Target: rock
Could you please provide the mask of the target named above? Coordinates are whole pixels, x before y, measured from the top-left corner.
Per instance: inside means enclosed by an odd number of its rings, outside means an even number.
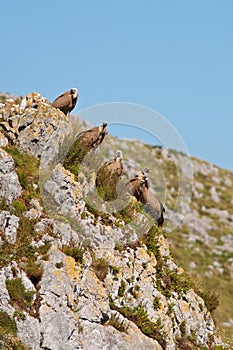
[[[7,132],[8,137],[18,146],[20,150],[42,159],[42,162],[44,167],[50,164],[59,158],[61,149],[60,148],[65,139],[72,134],[73,129],[72,128],[71,120],[60,111],[52,107],[48,101],[36,92],[27,95],[21,108],[13,102],[7,101],[4,107],[0,108],[0,114],[2,114],[3,120],[1,123],[2,126]]]
[[[77,218],[79,213],[78,211],[83,209],[85,205],[79,184],[74,180],[74,175],[62,167],[59,163],[53,170],[50,177],[45,184],[44,189],[43,201],[45,206],[48,211],[63,215],[69,217]]]
[[[0,198],[5,198],[7,204],[11,203],[21,195],[22,191],[21,185],[20,185],[18,177],[15,170],[15,165],[12,157],[5,151],[1,149],[0,150],[0,184],[1,182],[0,191]]]
[[[7,146],[8,144],[8,140],[0,131],[0,147],[3,148]]]
[[[217,203],[221,202],[220,201],[220,199],[215,187],[211,187],[210,191],[212,199]]]
[[[14,313],[15,310],[14,309],[10,303],[10,297],[8,291],[6,287],[6,278],[9,273],[9,267],[4,267],[0,269],[0,309],[5,312],[10,316],[12,317]]]
[[[24,213],[24,216],[31,220],[33,219],[37,219],[41,217],[43,209],[40,204],[38,199],[32,199],[30,203],[30,205],[31,209],[28,211]]]
[[[162,350],[162,348],[157,341],[147,337],[131,322],[129,323],[129,327],[126,333],[117,331],[114,327],[110,326],[102,326],[98,324],[88,322],[87,320],[82,322],[83,331],[79,333],[74,333],[71,338],[76,344],[75,339],[80,349],[97,350],[116,350],[120,349],[125,350],[131,349],[140,350],[148,349],[149,350]],[[70,348],[73,350],[74,348]]]
[[[16,241],[17,235],[17,231],[19,224],[19,219],[17,216],[9,214],[11,213],[7,211],[3,211],[1,212],[0,213],[0,232],[1,230],[4,234],[6,239],[10,244],[14,244]]]
[[[151,225],[142,211],[132,210],[130,219],[120,211],[125,205],[117,207],[110,203],[102,202],[94,195],[95,172],[79,168],[78,179],[62,166],[63,158],[76,130],[72,118],[53,108],[48,101],[37,93],[27,94],[20,106],[10,100],[0,105],[1,125],[8,140],[21,150],[40,159],[40,182],[33,187],[37,198],[32,198],[32,192],[21,191],[13,160],[5,151],[0,150],[0,178],[1,182],[0,197],[5,198],[11,211],[10,204],[21,195],[31,209],[20,214],[20,220],[30,223],[32,231],[27,233],[28,249],[17,257],[16,250],[21,248],[16,236],[19,218],[6,211],[0,212],[0,229],[10,243],[17,243],[8,248],[10,265],[0,267],[0,308],[14,318],[17,324],[17,337],[32,350],[56,349],[61,350],[136,349],[165,349],[176,350],[178,340],[190,347],[201,348],[225,346],[217,334],[217,328],[203,301],[191,287],[184,271],[173,259],[163,231],[157,231],[154,227],[150,236],[146,237]],[[233,223],[231,215],[224,207],[216,211],[205,204],[205,196],[209,195],[210,203],[222,204],[222,195],[218,193],[222,182],[218,182],[221,171],[216,167],[194,160],[194,172],[198,180],[194,188],[194,205],[186,216],[192,184],[189,167],[185,156],[177,152],[146,146],[139,142],[117,141],[109,136],[109,143],[101,145],[105,159],[111,158],[116,149],[121,148],[125,157],[124,164],[126,173],[131,176],[146,165],[140,163],[142,159],[151,167],[152,191],[166,192],[166,220],[171,219],[176,226],[183,221],[186,232],[178,232],[188,248],[197,253],[201,246],[195,246],[195,242],[202,242],[220,258],[228,245],[232,245],[231,231],[224,231],[222,248],[216,244],[220,241],[209,234],[209,230],[217,230],[220,226],[214,225],[212,216],[220,214],[223,223],[228,222],[228,229]],[[23,310],[26,319],[16,319],[6,286],[6,279],[11,279],[20,276],[26,289],[35,291],[32,308]],[[175,176],[176,168],[173,163],[174,159],[186,174],[176,210],[170,204],[176,201],[177,187]],[[215,269],[222,271],[221,258],[208,267],[213,279]],[[203,186],[201,179],[207,177],[212,186]],[[192,260],[189,266],[197,272],[198,264]],[[229,173],[223,182],[230,184],[231,178]],[[232,274],[232,261],[228,259],[229,271]],[[36,273],[39,262],[43,272]],[[0,135],[0,144],[6,142]],[[131,197],[129,204],[136,204]],[[94,159],[91,153],[89,164]],[[29,272],[31,281],[25,272]],[[171,175],[165,172],[170,169]]]
[[[22,342],[32,350],[39,350],[41,349],[40,344],[40,327],[39,320],[27,314],[25,320],[17,320],[18,337],[20,338]]]

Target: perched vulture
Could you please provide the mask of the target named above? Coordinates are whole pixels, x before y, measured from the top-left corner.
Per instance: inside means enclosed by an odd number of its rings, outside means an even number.
[[[96,149],[102,142],[104,138],[107,133],[107,122],[103,122],[103,123],[101,126],[95,127],[91,129],[81,132],[78,136],[77,143],[78,141],[79,146],[83,147],[84,148],[88,151],[92,149]]]
[[[59,109],[66,115],[72,111],[75,107],[77,102],[78,96],[78,91],[76,88],[72,88],[72,89],[64,93],[59,96],[52,102],[52,106]]]
[[[127,183],[127,188],[129,191],[129,193],[136,197],[137,200],[141,202],[144,206],[145,211],[153,217],[157,222],[159,227],[163,226],[164,220],[163,214],[165,211],[165,209],[163,205],[159,200],[149,189],[149,184],[147,176],[145,175],[146,169],[137,175]]]
[[[149,189],[148,179],[146,178],[145,178],[141,180],[142,194],[141,201],[145,206],[145,210],[151,217],[157,221],[159,227],[163,226],[164,220],[163,214],[165,211],[165,209],[163,205],[160,201]]]
[[[150,170],[146,168],[138,174],[133,178],[129,180],[129,181],[126,185],[126,187],[129,193],[135,197],[138,201],[142,202],[142,194],[144,185],[142,181],[142,180],[147,179],[146,175],[149,171]]]
[[[117,197],[117,192],[116,187],[119,181],[123,171],[122,156],[122,152],[118,150],[115,155],[114,159],[111,160],[103,164],[98,170],[96,177],[96,187],[100,196],[105,200],[115,200]]]
[[[99,126],[93,128],[82,132],[78,135],[76,140],[73,144],[69,150],[67,154],[64,162],[64,166],[72,172],[74,172],[74,169],[76,169],[77,165],[81,163],[86,155],[89,151],[97,149],[97,147],[101,144],[104,139],[104,138],[107,133],[107,123],[103,121],[103,125]],[[77,171],[75,170],[75,175]]]

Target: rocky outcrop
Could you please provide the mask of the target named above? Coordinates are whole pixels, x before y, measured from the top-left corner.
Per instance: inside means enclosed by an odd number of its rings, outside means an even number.
[[[5,198],[7,204],[11,203],[21,195],[21,187],[17,174],[15,170],[15,165],[13,159],[7,152],[2,149],[0,149],[0,198]]]
[[[1,163],[0,168],[4,185],[1,189],[1,197],[6,199],[6,208],[0,212],[0,223],[2,256],[0,262],[0,312],[9,316],[17,325],[17,338],[31,350],[64,350],[133,349],[137,350],[150,349],[185,349],[184,343],[187,349],[221,349],[225,348],[212,317],[203,300],[193,288],[189,278],[181,267],[177,265],[171,255],[164,231],[159,230],[137,207],[135,200],[131,198],[119,208],[117,203],[112,207],[97,198],[94,192],[95,173],[84,168],[80,168],[78,179],[62,166],[66,147],[62,146],[77,129],[73,122],[61,112],[55,109],[38,94],[34,93],[27,96],[20,106],[10,101],[0,106],[2,131],[11,143],[22,151],[40,159],[40,177],[37,184],[33,183],[34,187],[20,185],[12,157],[8,155],[7,150],[0,150]],[[12,337],[10,330],[0,323],[0,347],[2,343],[1,335]],[[132,173],[132,163],[127,163]],[[20,203],[13,204],[18,197]],[[27,178],[30,183],[30,172]]]
[[[18,227],[19,219],[17,216],[9,214],[11,213],[7,211],[1,211],[0,214],[0,229],[3,233],[7,242],[13,244],[16,242],[17,232]]]
[[[47,100],[36,93],[28,94],[20,105],[14,104],[14,100],[7,101],[5,105],[0,106],[0,114],[2,118],[1,126],[6,133],[11,142],[15,143],[19,148],[21,150],[32,155],[41,158],[44,154],[43,163],[44,165],[50,163],[55,160],[66,137],[71,134],[72,126],[69,118],[68,118],[60,111],[52,107]]]

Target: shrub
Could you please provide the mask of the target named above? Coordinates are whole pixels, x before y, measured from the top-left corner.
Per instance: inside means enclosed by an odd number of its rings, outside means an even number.
[[[17,328],[15,320],[10,317],[6,312],[0,310],[0,326],[1,330],[6,332],[7,334],[11,333],[10,334],[16,335],[17,331]]]
[[[62,248],[62,252],[67,255],[70,256],[75,259],[76,262],[81,264],[83,263],[83,259],[84,249],[80,246],[74,246],[74,243],[71,243],[71,245],[63,245]]]
[[[160,307],[160,301],[159,297],[155,297],[153,301],[153,306],[155,310],[159,309]]]
[[[121,332],[126,332],[129,326],[126,322],[125,320],[121,320],[119,315],[116,312],[115,314],[111,314],[109,321],[108,320],[107,325],[111,325],[112,326],[116,329]]]
[[[16,311],[14,313],[14,317],[15,317],[20,320],[25,320],[26,318],[26,316],[24,312]]]
[[[8,350],[30,350],[25,346],[23,345],[21,341],[19,341],[17,337],[16,338],[17,330],[17,326],[15,320],[10,317],[9,316],[6,312],[0,310],[0,349]]]
[[[132,288],[131,293],[134,297],[135,298],[137,299],[139,296],[140,286],[137,284]]]
[[[27,291],[24,286],[22,282],[21,278],[14,278],[16,279],[6,280],[6,285],[11,301],[14,306],[20,308],[18,309],[27,311],[30,306],[31,306],[33,299],[34,291]]]
[[[17,216],[19,216],[24,212],[28,210],[28,208],[25,204],[23,200],[18,199],[16,200],[12,203],[12,207],[13,206],[15,212],[13,213]]]
[[[35,287],[40,281],[42,276],[43,270],[41,266],[41,265],[36,262],[32,260],[30,261],[29,261],[23,269],[26,273],[28,277],[34,285]]]
[[[157,225],[153,225],[150,230],[146,233],[142,235],[140,239],[142,244],[145,244],[149,252],[154,254],[156,258],[160,257],[159,247],[158,236],[161,235],[161,232]]]
[[[154,323],[148,317],[147,311],[140,305],[137,306],[132,309],[126,306],[120,307],[116,306],[113,302],[111,302],[110,307],[114,310],[118,311],[119,312],[125,317],[136,324],[141,331],[146,335],[151,338],[156,339],[163,349],[166,349],[166,341],[161,331],[162,328],[161,319],[158,319],[158,321]]]
[[[108,272],[109,268],[109,263],[103,258],[98,258],[93,260],[92,265],[91,265],[97,277],[102,281],[104,280]]]
[[[13,146],[11,146],[6,149],[9,154],[11,155],[14,160],[16,168],[16,171],[18,175],[20,183],[23,188],[25,192],[24,195],[24,199],[26,199],[29,201],[34,197],[36,196],[37,192],[33,186],[34,183],[38,184],[39,178],[39,160],[36,158],[32,156],[25,153],[19,151],[17,147]]]
[[[123,279],[121,282],[121,284],[118,290],[118,295],[119,297],[123,297],[126,289],[126,283]]]
[[[218,307],[220,303],[219,298],[219,294],[214,291],[200,291],[199,289],[198,293],[202,298],[204,301],[207,308],[211,313]]]

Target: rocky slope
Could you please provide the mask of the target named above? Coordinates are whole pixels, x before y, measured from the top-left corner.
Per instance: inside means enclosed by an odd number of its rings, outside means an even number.
[[[231,197],[232,174],[197,160],[193,160],[194,184],[190,182],[190,176],[183,177],[181,187],[178,179],[180,166],[185,169],[186,157],[176,152],[148,146],[139,142],[114,139],[109,135],[100,147],[98,154],[91,154],[80,167],[78,174],[74,175],[61,165],[76,133],[86,127],[85,123],[76,118],[68,117],[54,108],[38,93],[28,95],[21,105],[9,100],[0,105],[0,174],[1,182],[0,195],[1,201],[0,224],[0,347],[7,349],[59,350],[88,349],[227,349],[220,336],[211,312],[215,309],[218,303],[216,295],[206,293],[196,285],[176,262],[171,254],[165,230],[159,230],[132,197],[127,200],[123,197],[113,203],[103,203],[96,194],[94,183],[96,170],[102,161],[112,156],[116,149],[122,149],[124,156],[125,178],[146,165],[151,169],[151,185],[165,202],[168,237],[175,249],[175,256],[184,266],[211,279],[222,274],[228,276],[232,273],[231,246],[233,213],[221,196]],[[207,260],[212,249],[215,259],[209,266],[198,260],[203,253]],[[180,254],[184,245],[188,253]],[[192,202],[190,192],[194,188]],[[191,211],[187,211],[190,202]]]

